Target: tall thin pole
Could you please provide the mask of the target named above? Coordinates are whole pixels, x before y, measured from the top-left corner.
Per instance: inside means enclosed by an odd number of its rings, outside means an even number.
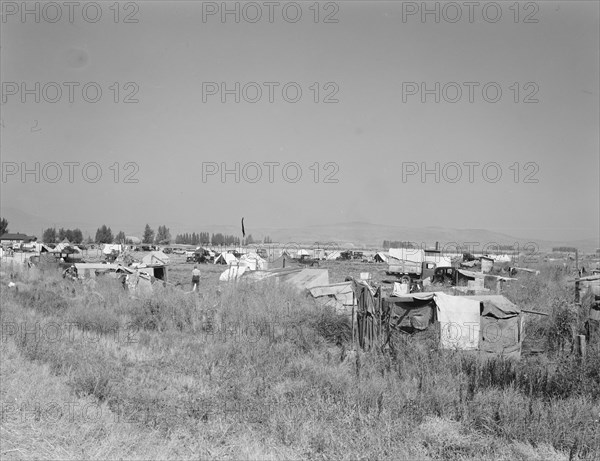
[[[355,345],[354,323],[355,307],[355,294],[353,289],[352,298],[352,344],[353,350],[356,350]]]

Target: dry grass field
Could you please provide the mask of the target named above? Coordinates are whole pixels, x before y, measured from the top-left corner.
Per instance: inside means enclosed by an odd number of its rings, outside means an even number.
[[[519,280],[506,288],[505,296],[523,308],[550,313],[547,317],[527,315],[525,348],[545,350],[544,354],[526,355],[517,363],[499,359],[486,361],[460,352],[438,350],[434,340],[405,343],[395,358],[374,352],[351,354],[349,319],[317,307],[311,298],[275,284],[217,283],[224,266],[202,265],[201,295],[189,292],[192,265],[174,259],[168,275],[174,285],[156,286],[150,297],[131,297],[110,277],[98,278],[96,287],[63,280],[58,273],[33,270],[12,273],[4,268],[1,281],[1,454],[2,459],[298,459],[529,460],[598,459],[600,455],[600,350],[590,346],[585,362],[573,355],[570,338],[583,326],[582,310],[573,305],[573,289],[564,271],[551,265],[540,265],[541,275],[519,274]],[[385,265],[326,261],[332,283],[368,270],[379,280],[385,277]],[[20,289],[6,288],[10,280]]]

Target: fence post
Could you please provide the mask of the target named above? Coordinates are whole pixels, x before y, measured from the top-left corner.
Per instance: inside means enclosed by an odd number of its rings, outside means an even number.
[[[356,350],[355,345],[355,338],[354,327],[355,303],[355,296],[354,291],[353,289],[352,298],[352,346],[354,350]]]
[[[585,358],[586,354],[586,339],[585,335],[577,335],[577,353],[580,357]]]

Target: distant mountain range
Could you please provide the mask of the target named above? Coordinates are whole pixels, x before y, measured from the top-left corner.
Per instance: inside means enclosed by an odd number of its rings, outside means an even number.
[[[356,247],[381,248],[384,240],[413,242],[420,246],[434,246],[436,242],[449,249],[456,243],[463,247],[468,243],[476,250],[496,243],[502,245],[517,245],[521,248],[532,241],[540,251],[547,251],[554,247],[571,246],[586,252],[592,252],[600,247],[598,239],[590,239],[567,241],[540,240],[533,237],[529,239],[515,237],[507,234],[483,229],[458,229],[442,227],[417,227],[382,225],[359,222],[338,223],[289,228],[252,227],[246,220],[246,233],[257,239],[268,236],[275,242],[286,244],[297,244],[312,245],[316,242],[322,244],[334,242],[341,247]],[[50,227],[79,228],[86,235],[94,236],[97,228],[103,223],[92,223],[71,219],[60,220],[35,216],[18,209],[6,207],[1,210],[1,215],[9,220],[9,231],[36,235],[39,238],[43,229]],[[198,232],[220,233],[232,235],[241,235],[240,225],[206,225],[192,230],[188,224],[176,223],[148,222],[154,229],[163,224],[170,228],[173,239],[177,233]],[[141,236],[145,223],[141,223],[135,228],[126,225],[120,226],[116,223],[110,223],[114,234],[121,230],[127,235]]]

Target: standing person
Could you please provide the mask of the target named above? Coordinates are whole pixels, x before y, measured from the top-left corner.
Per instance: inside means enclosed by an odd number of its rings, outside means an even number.
[[[200,277],[200,272],[197,265],[195,265],[193,270],[192,271],[192,291],[196,291],[196,289],[199,285]]]

